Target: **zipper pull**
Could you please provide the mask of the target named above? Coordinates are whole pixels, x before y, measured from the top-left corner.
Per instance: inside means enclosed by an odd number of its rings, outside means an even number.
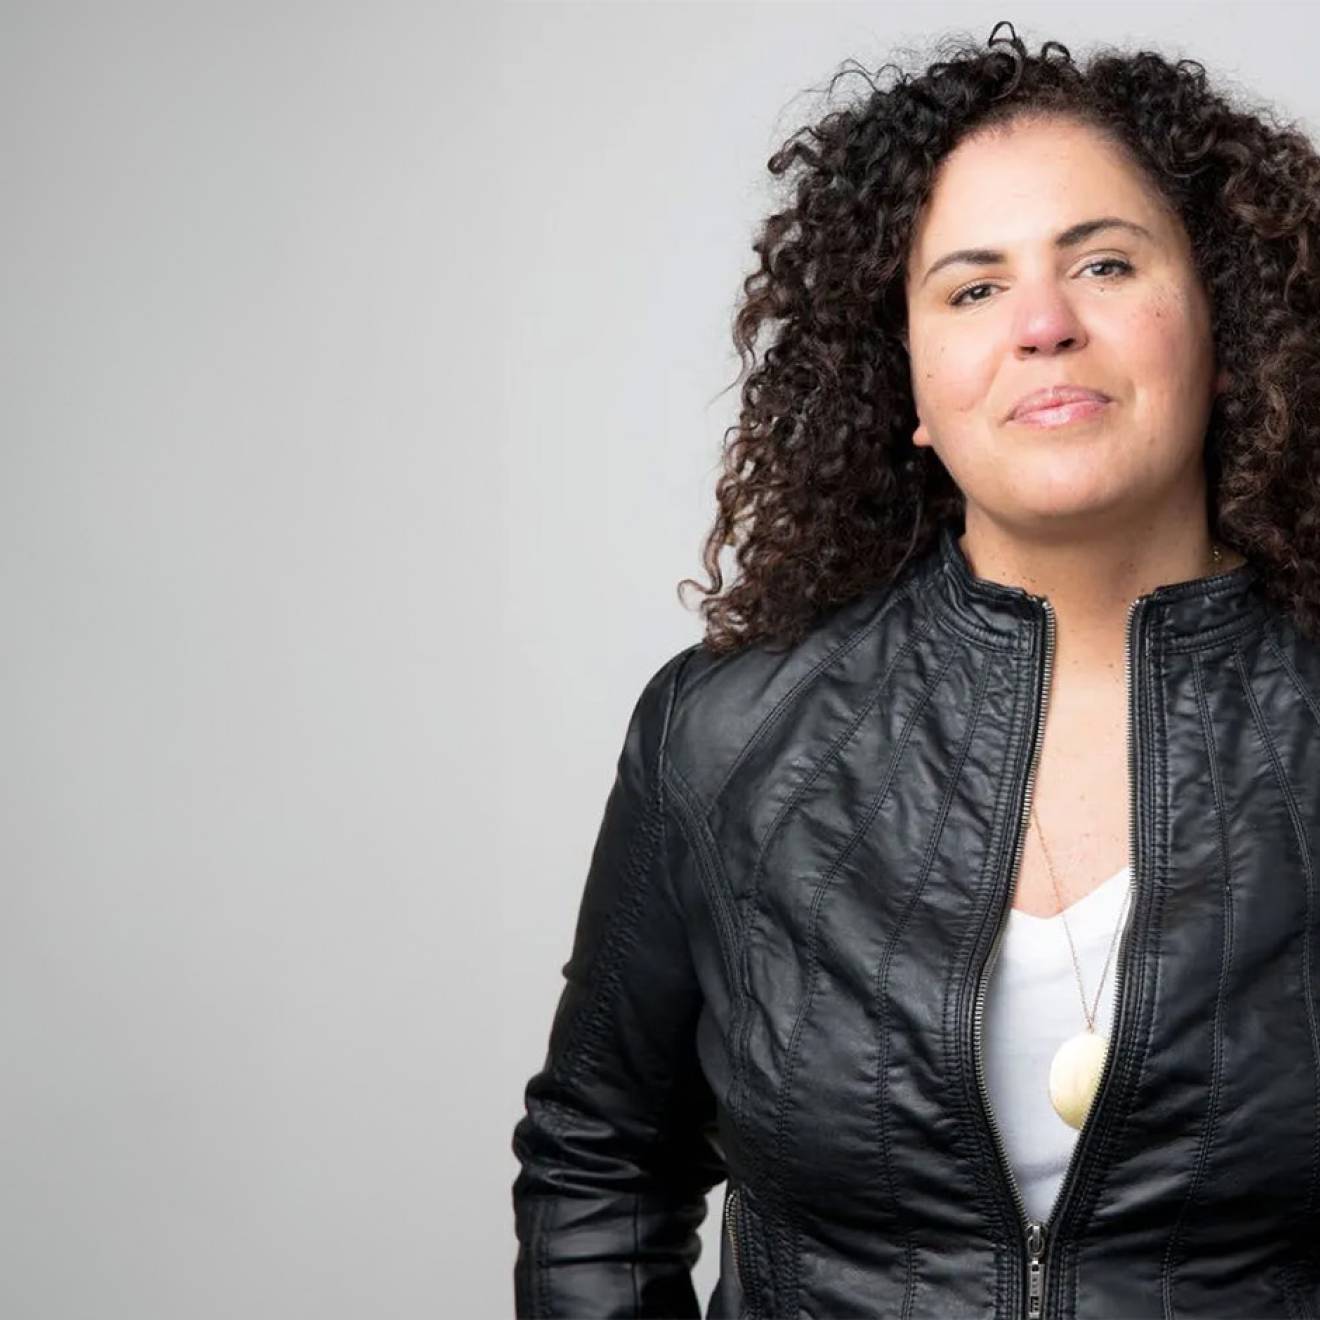
[[[1043,1256],[1045,1241],[1044,1227],[1041,1223],[1032,1221],[1028,1225],[1027,1243],[1028,1249],[1028,1295],[1027,1314],[1028,1320],[1040,1320],[1042,1313],[1043,1291]]]

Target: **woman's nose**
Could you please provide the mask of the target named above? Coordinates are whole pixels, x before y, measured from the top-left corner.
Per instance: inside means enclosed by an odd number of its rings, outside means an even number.
[[[1019,351],[1034,352],[1051,352],[1073,347],[1085,342],[1085,330],[1074,308],[1064,294],[1055,285],[1041,285],[1020,291],[1014,335]]]

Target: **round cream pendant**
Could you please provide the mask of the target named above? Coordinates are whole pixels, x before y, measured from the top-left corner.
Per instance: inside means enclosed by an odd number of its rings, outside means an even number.
[[[1086,1030],[1064,1041],[1054,1055],[1049,1072],[1049,1092],[1052,1105],[1061,1118],[1076,1130],[1081,1128],[1097,1091],[1108,1048],[1108,1037]]]

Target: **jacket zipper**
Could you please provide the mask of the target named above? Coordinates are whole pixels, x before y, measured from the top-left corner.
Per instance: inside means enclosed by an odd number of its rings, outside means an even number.
[[[738,1290],[742,1295],[742,1303],[739,1315],[754,1315],[750,1294],[747,1287],[747,1280],[743,1278],[742,1263],[742,1237],[743,1227],[742,1216],[738,1212],[741,1207],[742,1184],[734,1184],[729,1190],[729,1195],[725,1196],[725,1231],[729,1236],[729,1246],[734,1258],[734,1278],[738,1280]]]
[[[1019,1186],[1005,1152],[1001,1133],[990,1102],[985,1079],[981,1042],[986,985],[1001,944],[1025,841],[1025,826],[1032,800],[1053,665],[1056,620],[1048,598],[1032,596],[1045,610],[1046,634],[1035,735],[1015,850],[1009,892],[991,950],[979,978],[974,1011],[973,1046],[978,1086],[998,1157],[1024,1227],[1025,1250],[1026,1320],[1040,1320],[1043,1314],[1051,1231],[1071,1189],[1085,1136],[1099,1107],[1111,1069],[1112,1047],[1107,1053],[1094,1100],[1076,1140],[1056,1200],[1044,1222],[1029,1218]],[[1128,698],[1127,743],[1129,776],[1130,880],[1135,892],[1137,877],[1136,778],[1137,767],[1133,734],[1137,699],[1133,682],[1134,615],[1145,597],[1140,597],[1129,604],[1125,632],[1125,681]],[[1129,934],[1136,902],[1130,904],[1118,950],[1115,971],[1116,1004],[1111,1042],[1119,1036]]]

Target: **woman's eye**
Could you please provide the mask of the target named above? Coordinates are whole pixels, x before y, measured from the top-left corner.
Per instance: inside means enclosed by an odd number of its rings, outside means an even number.
[[[961,291],[949,300],[950,306],[958,306],[962,305],[968,301],[967,295],[973,293],[977,290],[992,287],[986,284],[978,284],[968,287]],[[979,302],[985,300],[980,298],[975,298],[970,300],[972,302]]]
[[[1132,268],[1130,264],[1124,260],[1115,258],[1101,258],[1087,263],[1082,270],[1089,270],[1095,267],[1119,267],[1117,273],[1120,277],[1131,272]],[[981,289],[990,289],[995,286],[983,282],[965,288],[949,300],[949,305],[956,306],[964,305],[968,302],[975,304],[987,300],[984,298],[975,298],[968,300],[967,295]]]

